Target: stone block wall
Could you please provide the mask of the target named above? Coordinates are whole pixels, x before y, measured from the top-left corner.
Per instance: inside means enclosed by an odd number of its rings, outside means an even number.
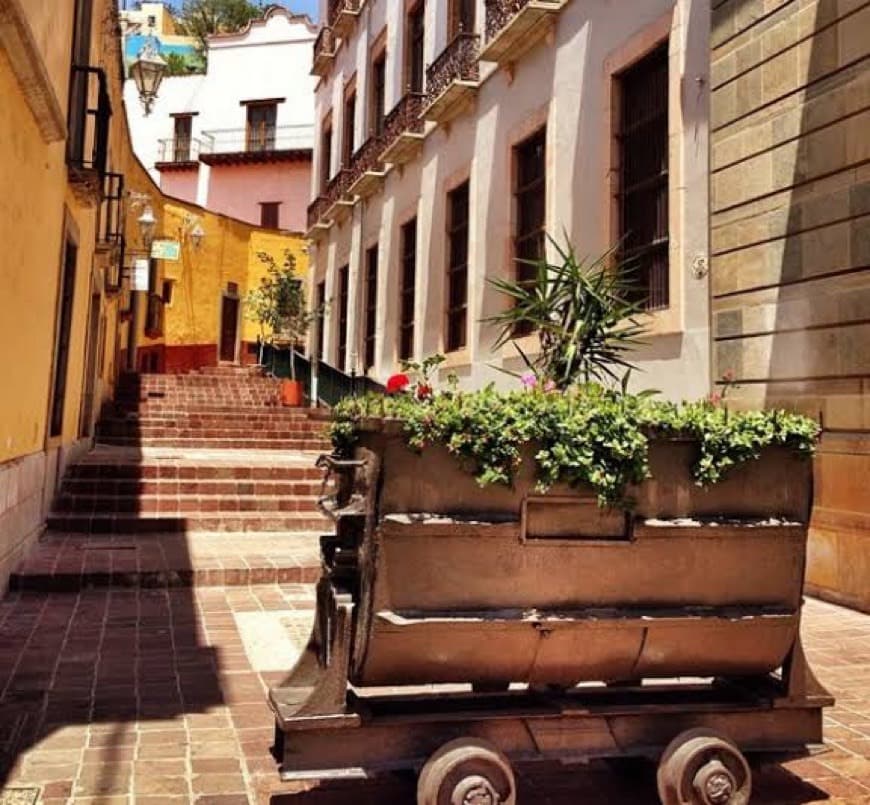
[[[797,408],[819,418],[826,429],[816,463],[816,491],[808,570],[809,591],[870,612],[870,3],[865,0],[719,0],[713,3],[711,58],[711,298],[714,379],[733,371],[738,385],[728,395],[740,404]]]

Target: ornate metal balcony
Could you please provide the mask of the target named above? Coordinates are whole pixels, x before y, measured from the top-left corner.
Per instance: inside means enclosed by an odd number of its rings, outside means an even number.
[[[361,0],[330,0],[328,12],[328,24],[332,29],[336,37],[346,39],[352,30],[360,12]]]
[[[108,150],[109,126],[112,113],[105,72],[101,68],[75,65],[73,69],[70,86],[67,147],[66,156],[70,179],[75,192],[80,193],[88,202],[99,201],[106,169]]]
[[[328,206],[328,198],[324,195],[320,195],[311,202],[307,209],[307,233],[308,237],[316,237],[320,232],[328,230],[331,225],[331,221],[327,219],[325,214]]]
[[[160,139],[158,143],[158,157],[155,165],[156,169],[161,171],[194,169],[198,168],[200,154],[202,150],[202,142],[198,138],[188,137]]]
[[[471,33],[459,32],[426,71],[427,85],[426,105],[421,115],[426,119],[441,123],[445,123],[453,119],[476,94],[479,83],[479,36]]]
[[[97,222],[96,250],[103,267],[104,289],[107,295],[115,295],[120,291],[126,244],[124,234],[125,223],[124,202],[124,174],[109,172],[105,174],[102,197]]]
[[[324,76],[329,70],[333,62],[336,52],[336,38],[332,29],[327,26],[323,26],[320,30],[314,44],[313,67],[312,65],[311,75]]]
[[[366,198],[375,193],[382,184],[386,174],[380,156],[384,144],[383,134],[378,135],[372,134],[354,154],[351,163],[351,179],[348,189],[348,194],[352,197]]]
[[[485,22],[486,42],[479,55],[482,60],[491,61],[504,65],[514,62],[555,28],[556,17],[569,0],[486,0],[486,17]]]
[[[381,161],[398,165],[408,162],[420,148],[424,138],[423,132],[424,122],[420,117],[426,98],[425,93],[408,91],[385,118],[383,138],[384,148],[380,156]]]
[[[352,179],[352,171],[347,168],[341,168],[328,184],[326,195],[326,208],[324,212],[326,219],[333,221],[341,221],[347,216],[354,205],[354,200],[349,196],[348,192]]]

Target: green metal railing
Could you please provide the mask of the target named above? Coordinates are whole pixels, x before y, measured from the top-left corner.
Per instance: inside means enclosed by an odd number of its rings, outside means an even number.
[[[346,397],[363,395],[369,392],[378,393],[385,393],[385,387],[368,377],[348,374],[322,361],[317,361],[316,373],[317,393],[317,404],[331,407]],[[312,388],[315,378],[311,359],[296,350],[276,349],[268,345],[263,350],[263,364],[270,373],[279,378],[288,379],[294,375],[291,369],[291,354],[296,379],[303,383],[305,401],[310,405],[312,397]]]

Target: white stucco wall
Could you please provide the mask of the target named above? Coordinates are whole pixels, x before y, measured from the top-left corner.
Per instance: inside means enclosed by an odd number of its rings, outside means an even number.
[[[293,134],[293,147],[308,148],[313,146],[314,94],[316,79],[309,74],[316,30],[307,17],[294,15],[279,7],[271,8],[264,19],[253,21],[248,28],[238,33],[211,37],[208,50],[208,72],[204,75],[165,77],[150,115],[145,116],[132,81],[126,81],[125,92],[135,153],[159,184],[162,175],[154,166],[159,159],[158,141],[174,137],[173,114],[193,113],[192,136],[195,140],[206,139],[209,132],[234,130],[243,150],[247,111],[243,101],[285,99],[277,105],[276,127],[300,127]],[[187,199],[208,206],[211,173],[222,169],[199,163],[196,198]],[[256,210],[258,200],[256,182],[251,182],[251,204],[239,203]],[[293,221],[303,220],[304,208],[294,212]],[[281,171],[282,165],[275,164],[276,171]]]
[[[328,298],[333,296],[324,331],[325,359],[335,363],[338,313],[335,278],[341,265],[350,264],[349,350],[362,354],[363,287],[359,280],[366,248],[379,244],[377,356],[373,375],[382,380],[397,368],[400,225],[416,213],[418,222],[415,349],[416,358],[445,350],[446,193],[469,177],[471,191],[467,350],[447,356],[467,387],[494,380],[503,386],[516,383],[493,365],[518,365],[513,352],[492,353],[493,331],[479,322],[504,302],[485,280],[512,272],[512,146],[547,123],[547,231],[560,238],[564,229],[580,254],[599,255],[612,245],[608,223],[612,196],[610,112],[612,77],[635,52],[651,49],[661,32],[670,33],[670,220],[671,308],[648,318],[654,333],[635,357],[643,372],[635,374],[635,385],[658,388],[670,398],[701,397],[709,390],[708,289],[706,277],[694,278],[692,261],[707,254],[707,57],[710,5],[699,0],[633,0],[630,15],[608,0],[572,0],[560,13],[552,42],[543,41],[517,61],[513,74],[481,61],[481,83],[473,107],[446,127],[429,124],[422,153],[401,169],[390,169],[382,190],[354,207],[351,219],[331,227],[312,247],[313,284],[326,278]],[[402,95],[404,3],[399,0],[371,0],[364,6],[351,40],[340,48],[330,74],[321,81],[316,95],[317,145],[321,121],[332,108],[334,174],[341,146],[343,86],[357,73],[356,142],[367,128],[366,80],[370,45],[387,25],[387,111]],[[447,43],[447,3],[428,2],[426,20],[426,63],[433,61]],[[317,196],[320,155],[316,146],[312,197]],[[485,11],[481,0],[477,12],[478,32],[482,28]]]

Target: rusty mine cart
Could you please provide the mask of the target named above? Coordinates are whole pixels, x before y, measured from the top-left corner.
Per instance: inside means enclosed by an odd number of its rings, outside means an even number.
[[[822,740],[822,709],[833,702],[806,664],[799,632],[812,477],[810,463],[773,447],[708,490],[695,486],[688,472],[693,448],[676,440],[650,443],[651,478],[633,491],[636,504],[631,513],[600,508],[588,491],[564,488],[535,493],[532,461],[525,461],[512,487],[480,487],[442,447],[432,446],[417,454],[406,448],[394,423],[376,421],[365,428],[352,458],[323,457],[320,462],[334,482],[327,506],[336,522],[335,534],[322,538],[323,573],[317,588],[315,623],[309,645],[285,684],[269,694],[276,719],[276,750],[284,780],[360,778],[402,769],[419,769],[417,805],[510,805],[518,801],[511,764],[555,760],[569,765],[595,758],[645,757],[658,761],[658,794],[665,805],[745,805],[750,799],[751,777],[745,754],[764,754],[777,759],[811,752]]]

